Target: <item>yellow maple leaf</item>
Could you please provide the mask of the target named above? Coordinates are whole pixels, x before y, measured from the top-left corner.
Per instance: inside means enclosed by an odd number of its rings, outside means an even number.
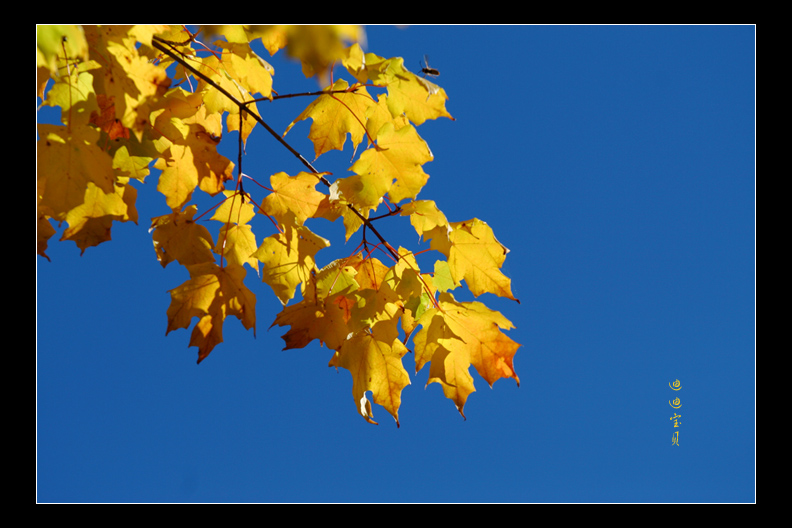
[[[338,188],[348,202],[365,209],[371,209],[377,206],[386,193],[394,204],[406,198],[415,198],[430,177],[422,169],[423,164],[433,159],[431,152],[425,142],[417,133],[414,127],[408,125],[396,130],[391,122],[382,126],[377,135],[377,140],[379,147],[366,150],[350,169],[356,175],[338,180]]]
[[[413,123],[417,126],[423,124],[426,120],[441,117],[453,118],[445,108],[445,101],[449,98],[442,88],[419,77],[404,67],[403,59],[399,57],[387,59],[372,53],[365,53],[364,60],[365,68],[357,62],[355,53],[347,53],[345,67],[361,82],[368,80],[379,86],[387,87],[388,93],[387,104],[392,116],[396,117],[404,114]]]
[[[166,196],[166,202],[174,210],[179,210],[189,201],[196,186],[213,196],[224,190],[224,183],[233,179],[234,164],[216,151],[217,140],[207,133],[204,127],[198,124],[190,124],[183,140],[173,143],[167,141],[161,157],[155,163],[154,167],[162,171],[159,180],[157,189]]]
[[[371,391],[374,403],[381,405],[390,413],[399,425],[398,411],[401,403],[401,391],[410,384],[409,376],[402,363],[402,358],[408,351],[400,339],[389,332],[379,333],[362,331],[347,339],[331,360],[330,366],[346,368],[351,374],[353,379],[353,397],[359,413],[370,423],[377,424],[373,419],[371,405],[366,396],[366,391]]]
[[[388,84],[388,105],[393,115],[399,115],[403,112],[415,126],[423,124],[426,120],[444,117],[454,120],[445,107],[445,101],[449,98],[443,89],[409,72],[408,81],[401,80],[398,84]]]
[[[166,334],[176,329],[189,327],[194,316],[200,319],[191,336],[190,346],[195,346],[199,348],[198,363],[202,361],[222,339],[222,325],[227,317],[231,315],[236,316],[246,329],[253,328],[255,334],[255,295],[242,283],[246,273],[243,267],[236,265],[229,265],[222,268],[212,261],[187,266],[191,278],[178,287],[170,290],[171,303],[167,311],[168,323]]]
[[[401,216],[410,216],[410,222],[420,237],[424,240],[431,240],[436,238],[447,245],[449,232],[452,231],[444,214],[438,208],[435,202],[430,200],[414,200],[401,206]]]
[[[230,76],[245,88],[249,94],[258,94],[262,97],[270,97],[274,72],[274,68],[253,51],[248,43],[234,43],[218,41],[217,45],[226,51],[221,54],[222,62]]]
[[[215,248],[215,253],[222,255],[229,263],[239,265],[247,264],[258,272],[259,268],[258,263],[258,259],[253,255],[257,250],[257,246],[255,236],[250,225],[225,224],[219,231],[217,245]]]
[[[315,255],[321,249],[330,245],[327,240],[313,233],[306,227],[286,224],[280,233],[265,238],[260,247],[251,255],[263,263],[264,267],[261,272],[262,280],[270,286],[282,303],[286,305],[294,296],[296,287],[305,282],[316,268],[315,261]]]
[[[206,262],[214,262],[215,258],[212,249],[214,245],[212,237],[207,228],[193,221],[193,217],[197,211],[197,205],[190,205],[183,211],[153,218],[150,229],[156,254],[161,266],[165,267],[174,260],[185,266]]]
[[[114,192],[106,193],[94,184],[89,182],[85,191],[84,202],[80,205],[70,210],[66,215],[66,222],[70,225],[64,232],[61,240],[73,240],[83,253],[87,247],[94,246],[111,239],[111,226],[114,221],[132,221],[137,222],[137,212],[135,206],[137,195],[137,190],[128,184],[128,178],[119,178],[114,187]]]
[[[110,156],[96,145],[100,135],[99,131],[92,127],[86,126],[69,128],[61,126],[40,124],[38,128],[39,140],[37,144],[38,194],[40,211],[59,221],[64,220],[67,212],[84,203],[86,190],[89,184],[93,184],[107,194],[114,193],[115,176]]]
[[[65,72],[56,78],[52,86],[48,91],[42,105],[61,108],[61,120],[63,124],[69,125],[72,130],[91,121],[93,114],[100,111],[100,104],[103,94],[96,94],[94,87],[94,75],[90,70],[98,68],[98,64],[93,61],[82,63],[70,69],[70,75]],[[115,119],[115,111],[113,110],[112,118]]]
[[[239,192],[227,190],[222,192],[226,197],[222,203],[218,206],[210,219],[216,221],[224,223],[234,223],[240,225],[249,223],[255,215],[255,209],[250,201],[250,197],[247,193],[243,195]]]
[[[469,395],[475,391],[474,382],[469,370],[470,362],[469,354],[464,350],[449,351],[444,346],[438,346],[432,357],[427,384],[436,383],[440,384],[444,393],[445,397],[453,401],[459,412],[464,417],[464,406]]]
[[[291,326],[290,330],[282,336],[286,344],[284,350],[304,347],[313,340],[317,339],[331,349],[336,350],[342,346],[352,332],[348,325],[349,319],[348,295],[355,298],[358,285],[355,279],[356,270],[352,267],[344,265],[345,259],[336,261],[316,272],[303,284],[303,298],[299,303],[285,307],[271,326]]]
[[[472,364],[483,379],[491,386],[500,378],[514,378],[519,387],[519,378],[513,368],[513,358],[520,345],[512,340],[501,331],[514,328],[512,323],[498,312],[490,309],[478,302],[457,302],[450,293],[440,293],[438,300],[439,308],[427,310],[417,322],[423,326],[414,338],[416,365],[417,372],[428,362],[433,362],[428,383],[440,383],[447,397],[453,400],[461,414],[468,395],[475,390],[467,367]]]
[[[331,150],[342,150],[348,133],[355,149],[365,136],[365,125],[368,111],[376,105],[364,87],[358,87],[355,92],[320,95],[285,129],[284,137],[297,122],[310,118],[313,120],[308,137],[313,142],[316,158]],[[324,91],[345,90],[350,86],[345,80],[340,79]]]
[[[317,76],[321,84],[324,84],[330,67],[335,61],[341,60],[348,42],[364,40],[365,36],[364,30],[360,26],[354,25],[288,25],[290,26],[280,26],[285,35],[287,55],[301,60],[303,74],[308,78]]]
[[[265,213],[274,217],[281,223],[286,224],[294,222],[298,225],[303,225],[307,219],[314,216],[327,195],[315,190],[320,175],[325,173],[317,174],[301,172],[294,176],[289,176],[283,171],[270,176],[272,191],[262,202],[262,208]]]
[[[148,57],[141,55],[135,34],[130,34],[130,26],[83,26],[90,49],[105,49],[106,53],[101,59],[103,66],[101,71],[105,95],[114,99],[115,103],[116,116],[123,126],[133,131],[139,140],[150,127],[149,115],[150,111],[149,105],[165,94],[170,84],[170,80],[164,68],[151,62]],[[148,32],[140,30],[138,34],[143,35]]]
[[[447,256],[452,278],[457,284],[464,280],[472,293],[477,296],[487,292],[517,301],[511,291],[511,280],[499,271],[509,250],[495,238],[492,229],[484,222],[476,218],[463,222],[453,222],[449,224],[451,230],[446,244],[440,237],[432,239],[432,248],[440,250]]]

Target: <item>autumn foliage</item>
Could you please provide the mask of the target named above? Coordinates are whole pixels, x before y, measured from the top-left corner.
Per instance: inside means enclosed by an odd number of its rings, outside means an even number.
[[[434,157],[416,127],[438,118],[453,119],[446,108],[447,95],[442,87],[407,69],[401,58],[382,58],[361,48],[362,28],[352,26],[211,26],[192,33],[183,26],[39,26],[37,44],[37,95],[45,105],[61,108],[61,125],[39,124],[37,148],[38,254],[44,257],[56,227],[65,224],[61,240],[72,240],[82,251],[109,240],[113,222],[138,222],[135,180],[141,182],[156,168],[157,188],[170,208],[149,222],[155,255],[163,267],[174,264],[186,267],[190,279],[172,289],[166,331],[192,328],[189,346],[197,347],[199,363],[223,341],[222,327],[229,316],[236,317],[246,329],[256,329],[256,284],[266,283],[283,307],[271,326],[285,327],[285,350],[303,348],[315,340],[332,351],[329,366],[346,369],[352,374],[354,403],[364,419],[375,424],[367,392],[398,421],[402,390],[411,382],[401,358],[412,351],[417,371],[429,364],[429,383],[438,383],[460,412],[474,387],[470,366],[490,385],[502,377],[519,381],[512,359],[519,346],[503,332],[513,327],[508,318],[478,302],[457,302],[452,291],[465,285],[476,298],[486,293],[515,300],[509,280],[501,271],[507,251],[483,220],[449,221],[433,201],[417,198],[429,177],[423,166]],[[258,127],[300,161],[306,170],[291,175],[272,167],[255,169],[271,175],[261,182],[242,171],[249,135]],[[317,169],[288,143],[293,124],[309,119],[315,161],[330,150],[343,150],[348,137],[356,152],[347,173],[338,178]],[[323,91],[281,95],[273,88],[274,70],[250,45],[258,40],[269,54],[284,53],[301,64],[303,74],[322,83]],[[431,269],[421,270],[412,249],[391,246],[376,227],[380,222],[397,221],[404,217],[438,258]],[[343,223],[346,241],[358,236],[362,239],[347,257],[323,263],[322,252],[331,242],[319,234],[320,220]],[[308,104],[281,135],[271,128],[258,108],[298,95]],[[215,207],[201,211],[193,198],[199,192],[215,198]],[[220,142],[236,142],[236,162],[217,152]]]

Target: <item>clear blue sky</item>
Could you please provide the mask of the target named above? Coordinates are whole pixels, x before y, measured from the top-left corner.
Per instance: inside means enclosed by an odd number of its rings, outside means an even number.
[[[381,406],[373,409],[380,426],[368,425],[354,410],[349,372],[328,368],[330,353],[316,344],[283,353],[282,328],[267,329],[281,307],[269,288],[252,276],[249,285],[257,295],[257,337],[232,318],[224,325],[224,342],[199,366],[186,329],[165,335],[169,291],[187,278],[175,263],[165,270],[157,263],[148,229],[150,218],[167,212],[153,173],[139,192],[140,225],[115,225],[112,241],[80,254],[74,243],[51,241],[48,261],[37,256],[37,498],[38,502],[751,502],[755,501],[755,26],[380,26],[367,28],[369,50],[384,57],[401,56],[415,70],[426,53],[449,97],[447,108],[456,119],[428,122],[417,129],[436,157],[424,167],[431,180],[419,197],[435,200],[450,220],[484,219],[510,251],[504,269],[521,304],[485,296],[480,299],[516,324],[509,336],[523,345],[514,359],[521,386],[503,379],[490,388],[474,373],[477,391],[468,398],[464,421],[436,383],[426,388],[427,367],[404,389],[399,429]],[[266,181],[271,173],[302,168],[260,130],[251,137],[244,171]],[[309,101],[281,101],[266,107],[265,120],[282,132]],[[283,93],[316,89],[312,81],[290,83],[295,66],[274,58],[276,89]],[[421,249],[406,218],[381,225],[392,243]],[[316,167],[343,176],[352,152],[320,156]],[[316,229],[334,244],[332,251],[351,251],[358,238],[343,246],[340,226],[324,222]],[[307,122],[295,126],[287,137],[310,158]],[[673,413],[679,414],[679,446],[672,445]],[[668,403],[677,396],[682,404],[676,411]],[[415,367],[409,355],[404,362],[411,375]]]

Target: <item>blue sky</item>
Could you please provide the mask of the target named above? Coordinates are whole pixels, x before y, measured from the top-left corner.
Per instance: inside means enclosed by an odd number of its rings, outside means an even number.
[[[508,336],[522,344],[514,361],[522,385],[502,379],[491,388],[474,372],[477,391],[468,398],[464,421],[436,383],[425,389],[429,369],[417,373],[403,393],[399,429],[384,409],[374,406],[378,426],[367,424],[354,409],[349,372],[328,368],[330,353],[316,344],[283,353],[282,328],[267,329],[281,306],[270,290],[253,276],[247,284],[258,295],[256,338],[233,318],[224,325],[224,342],[199,366],[186,329],[165,335],[169,291],[188,278],[175,264],[163,269],[156,260],[148,228],[150,218],[168,213],[152,173],[139,191],[140,225],[115,225],[112,241],[80,254],[74,243],[51,241],[50,262],[37,256],[37,501],[42,502],[754,502],[755,496],[755,26],[368,26],[368,50],[385,57],[400,56],[415,70],[426,53],[449,97],[447,108],[456,120],[431,121],[417,128],[436,158],[424,167],[431,178],[419,197],[434,200],[452,222],[480,217],[510,251],[504,269],[521,304],[484,295],[480,299],[516,324]],[[303,168],[259,130],[250,137],[244,172],[266,181],[271,173]],[[294,99],[268,105],[265,118],[275,130],[283,131],[309,101]],[[275,89],[282,93],[317,88],[297,76],[294,65],[274,57]],[[395,218],[382,229],[391,243],[422,249],[406,219]],[[348,169],[351,147],[321,156],[315,166],[340,176]],[[339,224],[316,225],[339,254],[353,250],[357,237],[344,247]],[[286,137],[311,159],[306,121],[295,126]],[[679,445],[672,445],[673,414],[678,413]],[[229,135],[229,154],[235,161],[235,140]],[[415,372],[410,354],[404,366]],[[680,409],[668,405],[679,396]]]

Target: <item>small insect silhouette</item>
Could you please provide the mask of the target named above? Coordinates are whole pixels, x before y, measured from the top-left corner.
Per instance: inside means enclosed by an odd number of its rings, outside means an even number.
[[[438,70],[429,66],[428,55],[424,55],[424,61],[422,65],[422,69],[421,70],[424,76],[428,75],[432,77],[436,77],[440,75]]]

